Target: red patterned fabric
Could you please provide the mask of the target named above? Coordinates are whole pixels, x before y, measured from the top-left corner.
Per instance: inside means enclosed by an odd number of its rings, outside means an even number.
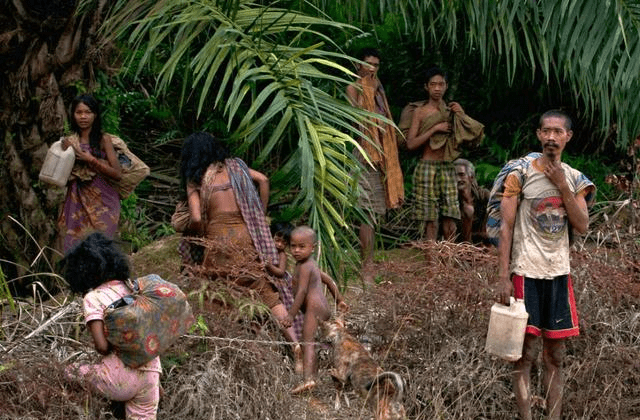
[[[132,294],[115,302],[106,309],[104,313],[105,334],[107,339],[116,349],[117,354],[126,366],[136,368],[143,365],[163,352],[183,334],[187,331],[194,321],[190,306],[184,293],[174,284],[161,279],[158,275],[152,274],[134,280],[132,287]]]

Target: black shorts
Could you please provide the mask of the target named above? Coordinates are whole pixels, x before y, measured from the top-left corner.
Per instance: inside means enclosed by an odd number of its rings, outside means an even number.
[[[570,275],[559,276],[553,279],[537,279],[527,278],[513,274],[512,279],[514,290],[514,298],[519,299],[524,299],[526,309],[529,315],[526,333],[552,339],[560,339],[579,335],[578,319],[571,277]]]

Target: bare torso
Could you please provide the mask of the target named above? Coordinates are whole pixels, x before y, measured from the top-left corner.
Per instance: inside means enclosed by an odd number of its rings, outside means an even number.
[[[309,279],[305,296],[300,310],[306,314],[311,312],[318,318],[325,321],[330,315],[330,310],[326,298],[324,294],[320,271],[314,260],[310,259],[304,262],[296,264],[292,281],[294,296],[298,294],[298,290],[300,285],[300,279],[301,271],[308,271]]]
[[[438,161],[443,161],[445,154],[445,148],[443,147],[436,150],[432,149],[430,145],[430,137],[436,132],[446,132],[450,130],[448,123],[441,123],[437,124],[433,127],[434,131],[427,135],[427,132],[432,128],[428,126],[425,130],[421,130],[422,122],[427,118],[432,115],[440,112],[438,108],[439,103],[433,103],[430,101],[425,104],[417,108],[414,112],[410,129],[408,146],[413,149],[422,149],[421,160]],[[410,145],[414,142],[415,146]]]

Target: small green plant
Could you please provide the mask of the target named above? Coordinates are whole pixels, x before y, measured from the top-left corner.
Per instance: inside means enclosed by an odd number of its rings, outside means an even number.
[[[239,315],[238,316],[239,318],[243,318],[251,320],[258,317],[268,316],[270,312],[268,307],[261,303],[251,299],[242,298],[236,303]]]
[[[15,310],[15,303],[11,294],[8,283],[5,276],[1,266],[0,267],[0,308],[4,306],[5,301],[10,305],[11,310]]]
[[[203,337],[209,332],[209,329],[202,315],[198,315],[198,316],[196,320],[189,330],[189,333],[193,334],[197,334]]]
[[[125,199],[121,201],[121,230],[120,235],[122,240],[130,242],[133,250],[139,249],[152,242],[154,239],[148,227],[144,224],[147,219],[145,208],[140,205],[137,194],[134,192]]]

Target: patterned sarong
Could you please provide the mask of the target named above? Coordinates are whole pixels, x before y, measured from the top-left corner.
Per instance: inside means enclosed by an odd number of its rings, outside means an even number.
[[[270,261],[277,266],[278,263],[278,253],[264,215],[265,211],[249,173],[249,169],[244,161],[238,158],[232,158],[225,161],[238,207],[239,207],[254,245],[259,254],[262,261]]]
[[[118,226],[120,211],[120,200],[117,190],[101,175],[91,171],[84,162],[77,160],[72,173],[73,177],[68,185],[65,199],[57,223],[62,242],[62,251],[65,253],[88,234],[95,231],[103,232],[108,238],[114,238]],[[87,144],[79,144],[84,151],[89,151],[95,156],[102,159],[107,157],[100,150],[96,151]],[[79,176],[80,169],[84,169],[85,176]]]

